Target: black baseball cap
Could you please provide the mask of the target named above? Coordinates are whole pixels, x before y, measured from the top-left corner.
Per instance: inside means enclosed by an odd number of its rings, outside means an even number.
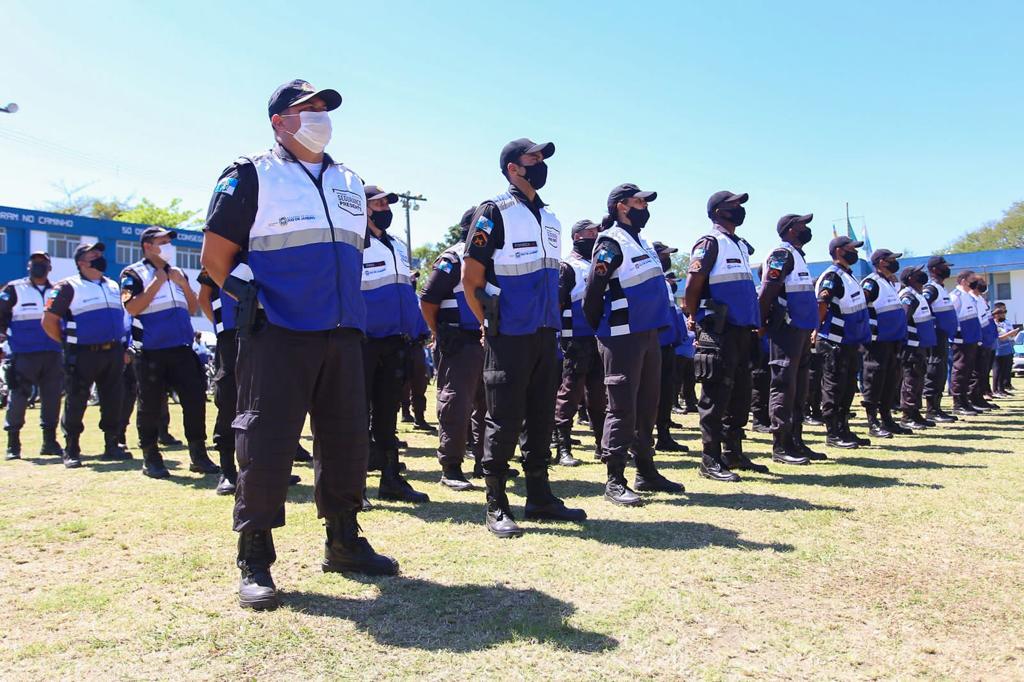
[[[657,192],[653,191],[643,191],[636,184],[629,183],[619,185],[612,189],[608,197],[607,204],[609,215],[616,215],[615,210],[617,203],[626,201],[628,198],[637,197],[652,202],[656,200],[657,196]]]
[[[830,255],[834,255],[834,252],[838,249],[849,245],[853,245],[856,248],[863,246],[863,242],[854,240],[846,236],[840,236],[832,239],[829,243],[829,251]]]
[[[665,273],[665,278],[671,280],[676,280],[677,276],[675,272],[674,271],[670,271]]]
[[[305,102],[314,97],[320,97],[325,103],[327,111],[335,110],[342,104],[342,97],[336,90],[330,89],[317,90],[308,81],[296,79],[278,87],[271,96],[268,103],[268,117],[278,114],[290,107]]]
[[[811,222],[813,218],[813,214],[800,215],[796,214],[786,214],[780,218],[777,224],[777,232],[780,236],[787,230],[795,224],[800,223],[805,224]]]
[[[900,281],[904,283],[909,282],[912,276],[919,272],[923,272],[923,266],[919,265],[905,266],[900,273]]]
[[[669,246],[659,241],[652,242],[652,246],[659,255],[663,253],[669,254],[676,253],[678,249]]]
[[[953,268],[953,264],[949,262],[942,256],[931,256],[927,262],[927,266],[929,269],[944,265],[948,266],[949,268]]]
[[[582,219],[573,224],[571,231],[571,237],[582,231],[588,229],[596,229],[600,226],[588,219]]]
[[[157,226],[151,226],[142,231],[140,238],[141,243],[149,242],[159,237],[168,236],[172,239],[177,238],[177,231]]]
[[[724,190],[714,193],[709,199],[707,205],[707,213],[709,218],[713,218],[713,213],[716,208],[722,204],[731,202],[742,204],[747,202],[749,198],[748,193],[736,194],[729,191]]]
[[[398,202],[399,198],[397,194],[392,192],[388,192],[375,185],[365,185],[364,190],[367,202],[368,201],[384,198],[387,198],[389,204],[394,204]]]
[[[871,255],[870,259],[872,264],[874,265],[883,260],[890,258],[900,258],[904,254],[885,249],[876,249]]]
[[[30,261],[34,258],[39,257],[44,258],[47,262],[51,261],[51,257],[47,252],[43,251],[35,251],[30,254],[29,259]]]
[[[527,138],[520,138],[509,142],[504,146],[501,152],[499,162],[499,167],[503,174],[506,172],[508,163],[513,163],[518,164],[521,156],[525,154],[536,153],[541,153],[544,159],[551,157],[555,151],[555,146],[552,142],[540,143],[535,143],[531,140]]]
[[[96,242],[92,243],[85,243],[78,246],[75,250],[73,256],[73,260],[77,262],[82,256],[90,251],[96,250],[101,252],[105,251],[105,245],[101,242]]]
[[[472,206],[464,212],[460,220],[459,224],[460,228],[464,230],[468,230],[473,217],[477,210],[478,206]]]

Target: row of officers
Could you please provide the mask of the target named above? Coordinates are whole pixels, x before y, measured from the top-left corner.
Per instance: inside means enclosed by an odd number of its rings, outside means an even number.
[[[486,485],[485,525],[498,538],[522,535],[506,493],[515,449],[522,454],[526,518],[584,522],[585,511],[569,507],[554,493],[549,476],[553,439],[561,462],[571,464],[569,426],[585,398],[599,458],[608,470],[604,498],[617,505],[642,505],[641,491],[682,493],[683,486],[664,477],[655,466],[654,427],[669,420],[672,392],[664,395],[666,368],[692,343],[694,373],[704,388],[698,404],[702,442],[700,475],[715,481],[738,481],[737,470],[762,470],[741,449],[751,403],[750,363],[760,335],[769,339],[773,459],[798,466],[818,457],[801,439],[812,344],[823,361],[823,408],[830,445],[853,448],[863,442],[848,429],[858,352],[864,354],[865,405],[875,434],[892,434],[893,370],[903,363],[904,421],[932,424],[919,410],[923,393],[929,418],[954,419],[940,410],[947,342],[954,342],[956,411],[971,411],[970,382],[986,325],[972,275],[951,298],[942,286],[950,267],[943,259],[898,274],[897,253],[873,253],[875,272],[862,285],[851,274],[860,244],[841,237],[829,243],[834,264],[814,282],[801,249],[811,240],[810,215],[786,215],[778,222],[779,245],[765,261],[760,287],[751,275],[751,246],[738,235],[748,195],[717,191],[707,202],[710,230],[693,248],[681,307],[674,304],[675,283],[665,277],[672,249],[641,237],[657,194],[626,183],[611,190],[601,222],[580,221],[571,228],[573,252],[561,259],[562,224],[537,193],[545,187],[554,145],[519,138],[502,147],[498,168],[508,188],[462,215],[462,239],[439,256],[417,300],[406,244],[388,233],[397,196],[371,184],[325,153],[341,94],[296,79],[275,89],[266,109],[276,144],[267,151],[239,158],[222,173],[213,192],[205,228],[202,289],[218,328],[217,372],[232,375],[232,395],[218,395],[217,439],[224,491],[233,490],[240,606],[258,609],[276,608],[273,529],[283,525],[292,464],[307,415],[312,425],[315,504],[326,525],[323,571],[394,575],[399,563],[375,551],[360,531],[357,516],[366,506],[366,472],[380,470],[379,498],[427,502],[402,476],[396,421],[407,354],[418,340],[435,339],[442,483],[457,490],[473,487],[463,472],[468,434],[477,433],[476,467]],[[118,294],[50,307],[61,324],[43,322],[49,337],[82,354],[108,352],[110,340],[82,336],[91,312],[107,310],[112,325],[122,301],[141,347],[140,381],[151,373],[173,387],[186,361],[183,343],[165,345],[199,300],[179,271],[166,265],[171,234],[158,230],[142,234],[146,259],[126,270],[118,287],[101,276],[94,245],[77,258],[82,275],[68,279]],[[163,467],[153,436],[161,405],[140,392],[139,429],[147,470]],[[192,457],[197,470],[215,471],[203,448]],[[632,486],[625,476],[627,459],[637,466]],[[197,443],[206,438],[193,421]]]

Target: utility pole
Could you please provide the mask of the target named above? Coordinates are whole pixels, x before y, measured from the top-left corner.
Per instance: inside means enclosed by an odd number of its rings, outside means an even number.
[[[401,200],[401,206],[405,209],[407,246],[409,250],[411,260],[412,247],[411,240],[411,220],[410,211],[419,211],[419,202],[424,202],[428,200],[422,195],[415,195],[409,190],[404,193],[397,194]]]

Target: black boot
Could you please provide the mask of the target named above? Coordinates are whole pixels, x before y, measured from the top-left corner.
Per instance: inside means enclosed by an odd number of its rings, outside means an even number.
[[[237,484],[237,474],[233,471],[223,470],[215,490],[216,494],[224,496],[229,495],[235,495]]]
[[[849,423],[850,416],[847,415],[840,419],[840,427],[842,435],[847,439],[857,443],[860,446],[867,446],[871,445],[871,441],[868,439],[856,436],[851,430]]]
[[[577,423],[581,425],[590,425],[591,423],[589,413],[585,405],[580,405],[577,415]]]
[[[859,447],[859,443],[842,432],[839,419],[833,416],[826,421],[827,432],[826,441],[826,445],[830,447],[836,447],[846,449],[854,449]]]
[[[959,420],[957,417],[945,412],[941,408],[941,398],[928,398],[927,405],[926,418],[937,423],[953,423]]]
[[[311,453],[304,448],[300,442],[297,446],[296,452],[293,461],[297,463],[309,463],[313,461]]]
[[[176,438],[168,431],[164,431],[159,434],[158,443],[165,446],[172,447],[178,447],[183,445],[183,442]]]
[[[657,469],[651,454],[643,455],[638,454],[636,460],[636,473],[634,483],[634,490],[643,492],[685,493],[684,485],[671,481],[663,476]]]
[[[528,519],[541,520],[574,521],[583,521],[588,517],[583,509],[568,508],[561,499],[557,498],[551,490],[548,475],[548,470],[545,466],[535,471],[528,471],[526,475],[526,489],[527,493],[524,511],[524,517]]]
[[[379,485],[378,498],[384,500],[403,501],[415,503],[424,503],[429,501],[429,495],[414,490],[411,486],[399,472],[398,451],[394,449],[383,453],[383,462],[384,468],[382,472]]]
[[[337,515],[330,516],[325,519],[326,535],[324,559],[322,566],[323,572],[350,572],[371,575],[398,575],[400,565],[393,558],[376,553],[366,538],[359,536],[360,527],[357,522],[357,511],[353,510]]]
[[[269,567],[277,560],[271,530],[246,530],[239,533],[237,565],[241,572],[239,588],[239,605],[243,608],[249,608],[257,610],[273,610],[279,606],[276,588]]]
[[[806,465],[810,463],[810,460],[796,449],[792,444],[792,439],[788,438],[783,434],[777,431],[773,435],[773,442],[772,457],[773,461],[784,464],[793,465]]]
[[[7,441],[6,460],[16,460],[21,458],[21,449],[20,432],[16,430],[9,430],[7,433]]]
[[[571,447],[572,449],[570,426],[566,425],[564,426],[556,427],[553,432],[558,459],[557,463],[562,466],[573,467],[578,466],[583,462],[573,457]]]
[[[188,447],[190,459],[190,465],[189,470],[192,472],[206,474],[219,474],[222,469],[212,462],[208,456],[205,443],[189,443]]]
[[[412,416],[410,405],[406,404],[403,404],[401,410],[401,423],[413,423],[414,421],[413,414]]]
[[[878,417],[878,411],[876,407],[866,407],[869,426],[869,432],[871,436],[875,437],[888,439],[893,437],[893,433],[886,429]]]
[[[672,438],[669,426],[668,424],[661,424],[657,426],[658,436],[655,445],[655,450],[659,452],[688,452],[689,448],[677,442]]]
[[[43,438],[39,453],[42,456],[59,456],[63,457],[64,453],[62,448],[56,438],[56,428],[48,428],[43,430],[42,434]]]
[[[475,487],[466,477],[462,471],[461,464],[452,464],[442,465],[442,475],[440,481],[441,484],[455,491],[464,491],[476,489]]]
[[[740,476],[729,469],[724,462],[722,456],[721,451],[719,447],[705,445],[702,455],[702,461],[699,467],[699,473],[702,477],[721,482],[737,482],[741,480]]]
[[[629,488],[625,474],[625,463],[622,457],[609,456],[605,461],[607,470],[607,481],[604,495],[605,499],[615,504],[623,506],[643,506],[642,498]]]
[[[161,454],[157,446],[142,447],[143,455],[143,474],[148,477],[158,479],[168,478],[170,474],[165,465]]]
[[[108,461],[121,461],[131,459],[131,455],[119,444],[117,434],[109,433],[104,433],[105,447],[104,451],[100,457],[101,460]]]
[[[819,410],[813,410],[803,418],[803,425],[820,426],[825,425],[825,421]]]
[[[374,508],[367,496],[365,487],[364,487],[362,495],[361,512],[369,512]]]
[[[81,452],[79,444],[79,435],[68,435],[65,437],[66,445],[62,452],[62,458],[65,468],[72,469],[81,467]]]
[[[728,468],[732,470],[738,469],[744,471],[752,471],[760,473],[769,473],[769,469],[767,466],[753,463],[742,451],[742,440],[736,440],[724,443],[722,449],[722,459]]]
[[[813,451],[803,440],[802,435],[803,422],[798,422],[794,424],[790,439],[792,445],[797,454],[803,456],[812,461],[828,460],[827,455],[821,452]]]
[[[894,435],[911,435],[913,431],[896,422],[889,409],[882,409],[880,412],[880,420],[884,428]]]
[[[523,530],[517,525],[511,512],[509,502],[505,490],[506,480],[504,476],[485,476],[487,502],[485,516],[485,524],[489,532],[501,539],[519,537],[523,534]]]

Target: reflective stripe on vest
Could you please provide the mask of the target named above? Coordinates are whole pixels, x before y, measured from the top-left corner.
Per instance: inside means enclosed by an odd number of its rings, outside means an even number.
[[[711,301],[728,306],[727,321],[735,326],[760,327],[760,312],[753,275],[749,263],[749,255],[745,242],[739,243],[718,230],[706,235],[713,238],[717,241],[718,253],[714,264],[708,275],[708,291]],[[697,320],[701,320],[706,314],[707,299],[701,301],[701,308],[697,313]]]
[[[491,200],[500,211],[504,227],[504,244],[493,254],[493,266],[499,298],[499,332],[503,335],[520,335],[531,334],[543,327],[559,330],[561,326],[558,299],[558,271],[560,260],[560,223],[553,213],[540,207],[540,224],[530,209],[507,191]]]
[[[829,305],[826,315],[819,328],[819,335],[835,343],[856,344],[868,341],[871,337],[868,311],[861,286],[853,276],[834,263],[821,274],[816,283],[816,291],[820,293],[822,282],[829,272],[839,273],[844,289],[844,296],[837,301],[834,296]]]
[[[950,295],[954,309],[958,317],[959,327],[957,332],[953,339],[953,343],[958,344],[964,343],[971,344],[979,343],[981,339],[981,328],[978,309],[974,297],[958,288],[952,291]]]
[[[318,184],[299,162],[279,156],[275,149],[251,158],[259,180],[259,193],[257,213],[249,235],[247,262],[259,287],[258,298],[272,324],[295,330],[314,331],[344,327],[365,330],[366,311],[360,288],[363,248],[366,231],[366,203],[362,182],[356,174],[341,164],[330,164],[322,171]]]
[[[923,293],[919,293],[909,287],[904,287],[898,294],[900,300],[906,296],[914,296],[918,302],[911,319],[908,322],[907,345],[911,347],[931,348],[937,344],[935,319]]]
[[[621,226],[616,225],[600,232],[595,250],[603,240],[611,240],[619,246],[622,256],[622,262],[612,275],[604,297],[604,308],[601,320],[595,334],[603,338],[656,329],[671,325],[670,309],[667,305],[662,267],[656,253],[641,236],[636,238]]]
[[[194,334],[183,289],[167,279],[161,286],[147,307],[132,319],[132,336],[136,346],[148,350],[155,350],[185,345],[192,346]],[[155,277],[155,267],[144,260],[128,266],[141,281],[143,291],[147,288]]]
[[[451,297],[440,301],[439,322],[459,327],[466,330],[475,331],[480,330],[480,323],[466,302],[464,288],[460,278],[453,288]],[[460,267],[460,273],[462,266],[462,256],[465,250],[465,241],[460,241],[444,250],[439,257],[447,256],[457,261]]]
[[[930,304],[931,312],[935,318],[937,328],[946,333],[947,338],[952,338],[957,334],[959,325],[956,312],[949,294],[943,285],[934,279],[929,279],[929,285],[933,286],[937,294],[936,300]]]
[[[30,278],[23,278],[9,282],[15,292],[16,301],[11,310],[11,320],[8,330],[8,340],[12,354],[62,350],[60,344],[49,337],[42,328],[41,321],[44,311],[46,297],[54,288],[48,280],[44,285],[42,293],[32,282]]]
[[[815,329],[819,323],[818,303],[815,294],[815,283],[809,272],[809,269],[803,256],[797,248],[787,242],[783,242],[780,247],[785,249],[791,253],[794,261],[793,269],[783,282],[783,286],[777,299],[777,304],[785,310],[785,321],[794,327],[802,329]],[[767,260],[764,267],[767,271]]]
[[[73,288],[73,295],[65,321],[65,339],[68,344],[79,344],[88,345],[122,341],[124,337],[124,309],[121,301],[119,285],[113,280],[104,276],[98,283],[84,278],[80,274],[65,279],[63,283]]]
[[[885,342],[905,340],[907,333],[906,313],[899,300],[896,287],[888,280],[877,273],[872,273],[866,277],[864,281],[871,280],[878,285],[878,294],[874,301],[868,302],[869,320],[871,326],[872,340]]]
[[[420,316],[415,290],[411,282],[411,272],[408,253],[404,242],[389,235],[391,248],[374,235],[370,237],[369,244],[363,253],[361,286],[362,296],[366,306],[366,334],[371,338],[380,338],[405,334],[411,337],[416,336],[417,329],[416,318]]]
[[[974,298],[978,313],[981,336],[980,341],[983,347],[990,349],[995,349],[998,343],[998,332],[996,324],[992,316],[990,307],[986,298],[982,296],[971,294]]]
[[[587,260],[573,250],[564,262],[572,268],[574,275],[574,284],[570,296],[570,307],[562,311],[562,338],[575,338],[594,337],[595,331],[585,319],[582,305],[591,266],[591,262]]]

